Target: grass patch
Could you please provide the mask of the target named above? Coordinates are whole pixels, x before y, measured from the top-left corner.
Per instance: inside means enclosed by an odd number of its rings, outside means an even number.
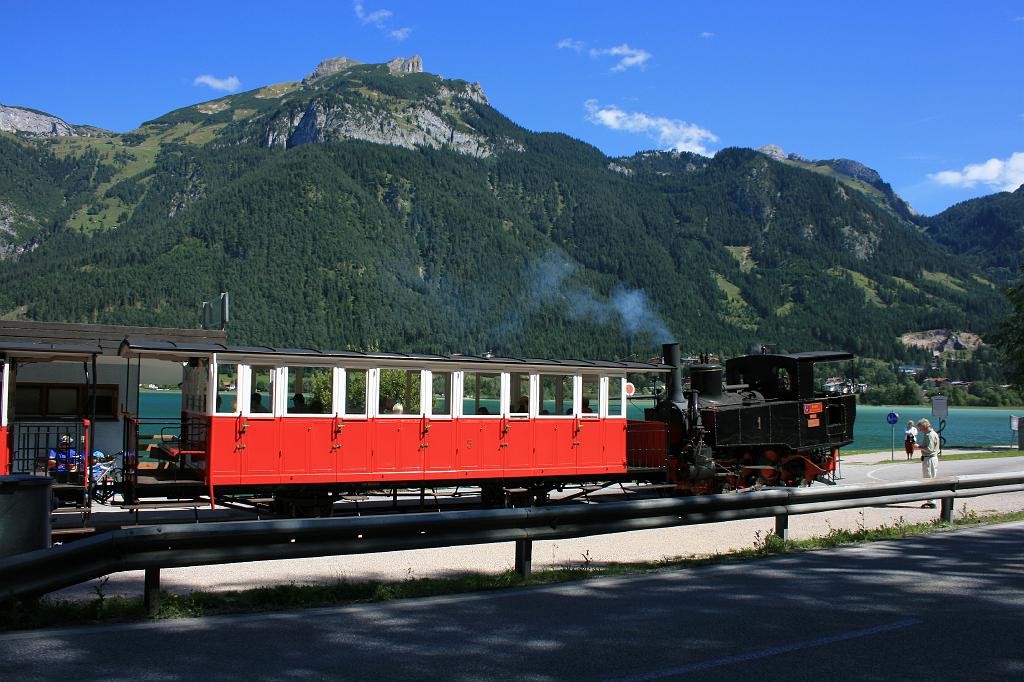
[[[753,247],[747,246],[725,246],[726,249],[738,263],[741,271],[745,273],[751,272],[754,268],[756,264],[754,260],[749,256]]]
[[[1008,451],[1001,451],[970,453],[966,453],[947,455],[940,454],[939,461],[957,461],[1020,457],[1024,456],[1024,452],[1013,450]],[[897,451],[903,456],[893,460],[881,460],[875,464],[905,463],[908,461],[920,462],[920,457],[915,457],[911,460],[906,460],[905,452]]]
[[[954,277],[946,273],[928,271],[924,270],[921,274],[926,281],[933,282],[959,293],[966,293],[961,281]]]
[[[718,273],[713,273],[716,283],[726,298],[722,319],[743,329],[754,331],[757,327],[757,317],[755,311],[742,297],[740,288]]]
[[[863,291],[867,302],[877,307],[886,307],[879,296],[876,283],[866,276],[859,272],[839,267],[833,267],[827,271],[834,276],[841,277],[845,274],[849,275],[855,285]]]
[[[598,577],[641,574],[661,570],[676,570],[854,544],[924,535],[951,528],[941,521],[909,524],[901,517],[893,523],[870,529],[862,526],[854,530],[831,528],[826,535],[809,539],[785,541],[773,532],[756,532],[753,547],[728,553],[693,557],[677,557],[654,561],[596,565],[585,552],[580,564],[538,571],[525,579],[510,570],[496,575],[475,573],[443,578],[411,578],[397,582],[368,581],[358,582],[340,581],[327,585],[285,585],[230,592],[193,592],[186,595],[163,593],[157,619],[197,618],[218,615],[300,609],[498,590],[514,587],[549,585]],[[141,597],[109,597],[104,594],[106,577],[95,584],[96,598],[89,601],[44,600],[0,606],[0,631],[89,624],[105,624],[147,620]],[[980,516],[963,505],[957,520],[958,526],[1003,523],[1024,520],[1024,511]]]

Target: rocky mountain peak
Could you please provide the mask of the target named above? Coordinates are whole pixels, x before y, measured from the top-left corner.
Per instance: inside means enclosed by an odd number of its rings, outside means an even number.
[[[25,134],[30,136],[45,137],[77,136],[78,134],[74,127],[57,117],[40,112],[18,107],[0,105],[0,131]]]
[[[391,60],[386,64],[390,73],[395,74],[416,73],[420,73],[424,72],[422,59],[419,55],[415,55],[409,58],[397,57]]]
[[[361,62],[342,56],[327,59],[319,63],[313,72],[309,74],[302,80],[305,85],[314,80],[335,74],[354,66],[360,65]]]
[[[327,59],[319,63],[315,70],[303,79],[303,84],[308,84],[314,80],[328,76],[347,70],[352,67],[361,65],[364,63],[342,56]],[[422,59],[418,54],[408,58],[402,57],[396,57],[385,64],[391,74],[398,75],[424,72]]]

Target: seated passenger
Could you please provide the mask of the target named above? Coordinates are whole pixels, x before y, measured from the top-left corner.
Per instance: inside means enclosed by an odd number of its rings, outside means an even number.
[[[400,415],[404,413],[404,407],[401,402],[396,402],[393,406],[391,410],[393,414]]]
[[[479,415],[488,415],[491,413],[490,412],[486,406],[481,406],[477,409],[476,414]]]
[[[527,396],[524,395],[519,397],[518,401],[513,411],[517,413],[529,413],[529,400]]]
[[[593,413],[593,411],[590,407],[590,399],[587,397],[583,397],[583,406],[582,413]]]
[[[251,396],[251,407],[250,412],[255,413],[269,413],[270,409],[262,404],[262,395],[258,392],[253,392]]]
[[[296,393],[293,397],[293,405],[289,412],[298,413],[306,413],[309,411],[306,405],[304,394],[300,393]]]

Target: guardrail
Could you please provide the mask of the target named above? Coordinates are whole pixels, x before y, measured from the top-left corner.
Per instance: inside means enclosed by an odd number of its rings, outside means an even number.
[[[775,516],[776,533],[787,538],[789,515],[935,499],[941,499],[941,518],[951,523],[955,498],[1024,491],[1024,472],[990,475],[973,475],[877,485],[795,489],[781,488],[748,493],[619,502],[488,510],[417,513],[394,516],[334,518],[152,526],[118,530],[67,545],[25,553],[0,560],[0,602],[39,595],[119,571],[146,570],[145,601],[151,613],[159,606],[159,569],[252,561],[369,553],[516,541],[516,570],[525,577],[531,570],[532,542],[638,530]]]

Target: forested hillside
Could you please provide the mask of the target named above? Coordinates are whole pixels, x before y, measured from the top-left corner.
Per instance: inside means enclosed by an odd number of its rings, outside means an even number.
[[[272,86],[174,112],[124,136],[27,140],[0,133],[0,203],[37,218],[39,240],[9,229],[8,241],[28,250],[0,261],[0,314],[37,319],[193,327],[199,302],[227,289],[233,297],[232,342],[320,347],[584,357],[649,357],[670,336],[690,351],[742,352],[762,342],[786,351],[830,347],[887,359],[907,354],[897,337],[908,330],[944,327],[987,333],[1001,309],[1001,294],[989,280],[876,199],[828,176],[745,149],[725,149],[712,159],[683,153],[647,153],[617,160],[565,135],[527,132],[490,107],[477,86],[418,73],[391,73],[384,67],[360,66],[313,81]]]
[[[957,252],[962,253],[975,264],[987,270],[1002,283],[1016,279],[1024,260],[1024,184],[1014,192],[1004,192],[960,203],[927,220],[928,232],[937,242]]]

